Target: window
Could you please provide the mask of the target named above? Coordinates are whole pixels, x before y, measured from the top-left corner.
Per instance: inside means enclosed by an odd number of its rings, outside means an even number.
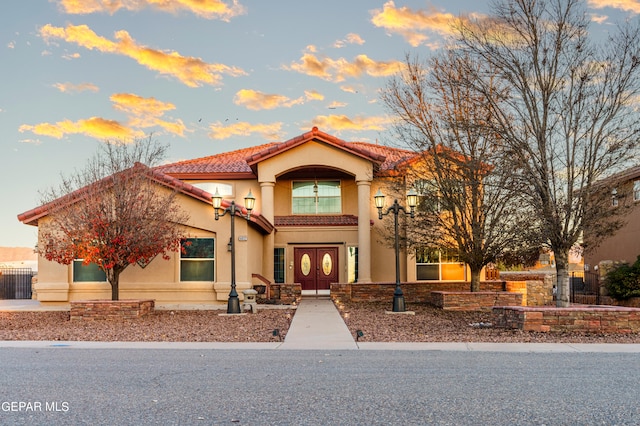
[[[634,180],[633,191],[633,200],[636,201],[640,201],[640,180],[636,180],[635,182]]]
[[[292,210],[293,214],[334,214],[341,213],[341,194],[340,181],[300,181],[293,182],[292,195]]]
[[[214,263],[215,259],[214,255],[215,239],[211,238],[190,238],[181,240],[180,281],[214,281]]]
[[[274,248],[274,283],[285,283],[285,249],[281,247],[276,247],[278,248]]]
[[[353,283],[357,282],[358,278],[358,247],[350,246],[347,249],[348,278],[348,283]]]
[[[417,280],[461,281],[466,280],[466,268],[464,263],[460,261],[459,255],[455,251],[443,249],[420,248],[416,250],[416,269]]]
[[[73,261],[73,282],[106,282],[107,280],[105,272],[99,268],[97,264],[93,263],[90,263],[86,265],[83,264],[83,259],[77,259]]]

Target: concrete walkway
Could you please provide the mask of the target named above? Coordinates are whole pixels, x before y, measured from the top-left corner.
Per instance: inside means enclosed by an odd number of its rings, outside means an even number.
[[[329,298],[303,298],[299,304],[283,343],[279,349],[358,349],[355,341],[334,304]]]

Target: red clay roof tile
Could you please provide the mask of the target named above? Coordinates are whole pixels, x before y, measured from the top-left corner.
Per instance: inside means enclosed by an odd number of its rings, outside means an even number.
[[[314,139],[317,139],[358,156],[365,158],[377,164],[377,174],[384,175],[395,172],[400,165],[417,156],[415,152],[407,150],[363,142],[347,142],[320,131],[315,126],[311,131],[280,143],[275,142],[181,162],[160,166],[156,169],[173,176],[185,179],[190,177],[209,178],[246,178],[251,176],[255,177],[253,167],[259,162],[299,145]]]
[[[290,215],[288,216],[276,216],[274,220],[276,227],[294,226],[358,226],[358,217],[351,215]]]

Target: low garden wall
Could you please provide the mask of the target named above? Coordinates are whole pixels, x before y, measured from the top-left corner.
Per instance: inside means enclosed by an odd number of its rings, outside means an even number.
[[[562,332],[566,331],[596,333],[635,333],[640,332],[640,308],[604,306],[577,306],[565,308],[543,307],[503,307],[493,307],[494,327],[509,328],[540,332]]]
[[[330,293],[333,300],[345,302],[385,302],[392,299],[395,288],[395,282],[378,282],[374,283],[332,283]],[[431,292],[437,291],[460,292],[470,292],[470,282],[457,281],[455,282],[443,282],[436,281],[432,282],[401,282],[401,286],[406,303],[431,303]],[[504,281],[484,281],[480,283],[480,291],[499,292],[505,290]]]
[[[288,304],[298,303],[301,298],[301,284],[297,283],[291,284],[272,284],[270,286],[270,295],[271,299],[267,299],[265,294],[258,294],[257,299],[258,303],[267,303]]]
[[[155,307],[155,301],[151,299],[135,299],[131,300],[117,300],[119,301],[107,300],[70,301],[70,320],[96,320],[120,318],[128,319],[141,317],[149,314],[153,312]]]
[[[553,295],[553,287],[555,283],[555,273],[551,272],[508,272],[500,271],[500,279],[505,281],[505,290],[511,292],[517,292],[523,294],[523,306],[545,306],[554,304]]]
[[[519,293],[499,292],[451,292],[435,291],[431,293],[431,303],[435,306],[444,310],[461,311],[471,311],[490,310],[495,306],[521,306],[523,301],[523,295]]]

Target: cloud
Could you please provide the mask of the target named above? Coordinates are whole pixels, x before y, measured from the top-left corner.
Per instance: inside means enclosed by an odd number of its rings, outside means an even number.
[[[594,13],[593,13],[589,16],[591,16],[591,22],[595,22],[597,24],[603,24],[610,18],[606,15],[597,15]]]
[[[310,90],[312,91],[305,91],[305,96],[307,99],[308,100],[317,100],[319,101],[324,100],[325,96],[322,94],[314,90]]]
[[[167,111],[175,110],[175,104],[160,101],[154,98],[144,98],[134,94],[121,93],[112,95],[109,99],[114,103],[113,107],[117,110],[123,112],[129,117],[128,126],[134,128],[143,129],[158,126],[173,134],[184,136],[184,132],[186,128],[181,119],[173,122],[160,119]]]
[[[145,136],[143,132],[133,130],[114,120],[109,120],[98,117],[92,117],[88,119],[75,121],[67,120],[54,123],[42,123],[35,125],[22,125],[18,128],[21,133],[29,131],[36,134],[61,139],[66,135],[71,134],[82,134],[99,139],[131,139]]]
[[[66,93],[79,93],[85,91],[98,92],[99,88],[95,85],[91,83],[83,83],[75,84],[68,82],[63,83],[55,83],[53,86],[61,92]]]
[[[176,78],[189,87],[198,87],[203,84],[216,85],[221,84],[222,74],[234,76],[247,75],[242,69],[221,64],[214,64],[206,63],[202,59],[194,57],[185,57],[174,51],[161,51],[137,44],[127,31],[122,30],[115,33],[115,41],[99,36],[86,25],[73,26],[69,24],[66,28],[56,27],[48,24],[40,28],[40,35],[48,42],[53,39],[61,39],[85,48],[102,52],[122,55],[132,58],[142,65],[163,75],[168,75]]]
[[[607,8],[611,8],[618,9],[636,14],[640,13],[640,1],[636,0],[588,0],[587,2],[590,7],[597,9]]]
[[[332,101],[328,106],[328,108],[333,109],[347,106],[348,105],[346,102]]]
[[[386,117],[369,117],[357,116],[353,118],[350,118],[345,115],[334,115],[322,116],[322,115],[314,118],[311,122],[311,126],[315,126],[321,128],[327,128],[337,132],[345,130],[353,131],[374,130],[381,131],[386,129],[386,125],[390,123],[390,119]],[[308,125],[303,128],[309,127]]]
[[[388,33],[401,35],[411,46],[416,47],[426,42],[429,37],[423,32],[427,31],[444,35],[451,34],[451,23],[456,19],[454,15],[440,12],[434,8],[430,8],[428,11],[420,10],[413,10],[407,7],[403,7],[397,8],[392,0],[385,2],[382,10],[376,9],[371,11],[372,17],[371,22],[376,26],[385,29]]]
[[[269,94],[253,90],[243,89],[235,93],[234,102],[237,105],[243,106],[248,109],[256,111],[261,110],[268,110],[283,107],[291,107],[294,105],[304,103],[304,98],[302,97],[293,100],[283,95]]]
[[[358,34],[352,33],[348,33],[344,39],[338,40],[332,45],[336,48],[340,48],[344,47],[348,44],[354,44],[361,45],[365,43],[364,39],[362,39]]]
[[[249,136],[253,134],[258,134],[261,138],[271,140],[278,140],[284,138],[284,132],[282,132],[282,122],[278,122],[269,124],[252,124],[245,122],[238,122],[225,127],[221,122],[217,122],[209,126],[211,131],[208,136],[213,139],[220,140],[226,139],[233,136]]]
[[[608,16],[604,15],[600,15],[592,14],[589,16],[591,17],[591,21],[596,23],[598,24],[602,24],[608,20]]]
[[[63,58],[68,60],[77,59],[81,57],[80,53],[75,52],[75,53],[66,54],[62,56]]]
[[[229,21],[232,17],[244,14],[246,10],[237,0],[233,0],[230,4],[224,2],[220,0],[149,0],[61,0],[59,3],[61,8],[65,13],[72,14],[82,14],[101,13],[105,12],[113,15],[121,9],[132,11],[137,11],[147,8],[155,9],[164,12],[176,14],[183,11],[190,12],[202,18],[209,19],[220,19],[224,21]]]
[[[358,87],[350,85],[341,85],[340,88],[343,91],[349,93],[358,93]]]
[[[23,124],[18,128],[21,133],[28,132],[60,139],[70,134],[80,134],[99,139],[118,139],[127,140],[144,137],[145,133],[141,130],[157,126],[172,134],[183,136],[186,128],[181,119],[174,122],[161,119],[163,115],[168,111],[175,109],[174,104],[159,101],[154,98],[144,98],[133,94],[121,93],[110,96],[114,109],[127,115],[127,121],[123,123],[119,121],[96,117],[75,121],[65,120],[54,123],[42,123],[34,125]]]
[[[248,109],[256,111],[261,110],[268,110],[283,107],[289,108],[295,105],[303,104],[308,100],[320,100],[324,99],[324,96],[314,91],[305,91],[305,96],[294,99],[291,99],[283,95],[273,94],[268,94],[254,90],[242,89],[235,94],[234,103],[237,105],[243,106]]]
[[[32,139],[28,138],[26,139],[22,139],[18,141],[21,143],[23,143],[35,145],[41,145],[42,141],[41,143],[40,139]]]
[[[311,53],[305,53],[302,57],[299,62],[283,66],[282,69],[295,71],[304,74],[335,82],[341,82],[348,78],[357,78],[365,74],[374,77],[385,77],[396,73],[403,67],[403,63],[395,60],[391,61],[376,61],[363,54],[357,56],[350,62],[342,57],[336,60],[325,57],[318,57]]]

